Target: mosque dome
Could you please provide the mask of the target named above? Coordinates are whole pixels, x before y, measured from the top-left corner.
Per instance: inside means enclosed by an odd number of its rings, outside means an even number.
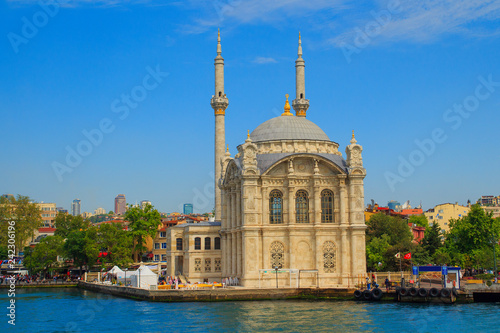
[[[283,140],[304,140],[327,141],[331,140],[319,126],[304,117],[288,116],[280,116],[271,119],[258,126],[250,135],[251,140],[255,142]]]

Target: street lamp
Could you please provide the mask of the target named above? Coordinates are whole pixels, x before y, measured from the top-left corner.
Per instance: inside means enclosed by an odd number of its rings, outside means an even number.
[[[278,288],[278,268],[279,270],[278,266],[275,266],[276,278],[276,288]]]
[[[496,258],[496,240],[495,235],[492,235],[493,247],[494,265],[494,282],[497,283],[498,283],[497,267]]]
[[[126,274],[127,274],[128,268],[126,268],[124,269],[125,273],[125,279],[124,284],[126,288],[127,284],[126,286],[127,279]]]

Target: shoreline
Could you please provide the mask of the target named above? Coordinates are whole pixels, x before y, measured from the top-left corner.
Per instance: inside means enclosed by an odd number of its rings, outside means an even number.
[[[16,289],[31,288],[78,288],[78,283],[74,282],[76,283],[46,284],[16,284]],[[2,285],[4,284],[0,285],[0,289],[9,289],[11,285]]]
[[[251,301],[274,300],[320,300],[343,301],[355,301],[354,294],[355,288],[295,288],[251,289],[240,287],[235,287],[211,289],[151,290],[142,289],[131,287],[116,286],[91,283],[81,281],[78,285],[78,288],[100,293],[110,294],[114,296],[142,301],[157,302],[209,302],[232,301]],[[392,302],[397,302],[396,293],[393,291],[385,294],[380,301],[375,301],[383,303]],[[468,294],[462,293],[457,298],[457,304],[471,303],[472,299]]]

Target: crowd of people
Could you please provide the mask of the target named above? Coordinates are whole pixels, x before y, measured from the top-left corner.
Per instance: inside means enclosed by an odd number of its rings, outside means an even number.
[[[231,278],[233,277],[230,277],[222,279],[222,284],[226,286],[238,286],[239,284],[239,279],[237,277]]]
[[[43,284],[56,283],[75,282],[80,280],[80,276],[68,274],[55,274],[52,276],[48,274],[25,275],[21,274],[15,274],[13,278],[15,279],[15,284]],[[9,284],[11,279],[12,279],[12,275],[0,275],[0,284]]]

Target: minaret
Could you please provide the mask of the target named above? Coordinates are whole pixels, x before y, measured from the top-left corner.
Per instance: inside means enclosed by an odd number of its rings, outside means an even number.
[[[225,111],[228,106],[228,100],[224,92],[224,60],[221,54],[221,47],[220,30],[218,33],[217,55],[215,58],[215,95],[212,96],[211,102],[211,106],[214,110],[215,116],[215,161],[214,159],[215,171],[215,220],[220,222],[221,216],[221,191],[218,185],[221,172],[221,160],[225,155]]]
[[[306,117],[306,113],[309,107],[309,100],[305,99],[305,62],[302,56],[302,49],[300,31],[299,34],[298,57],[295,63],[296,63],[296,99],[292,103],[293,108],[296,112],[296,116],[301,117]]]

